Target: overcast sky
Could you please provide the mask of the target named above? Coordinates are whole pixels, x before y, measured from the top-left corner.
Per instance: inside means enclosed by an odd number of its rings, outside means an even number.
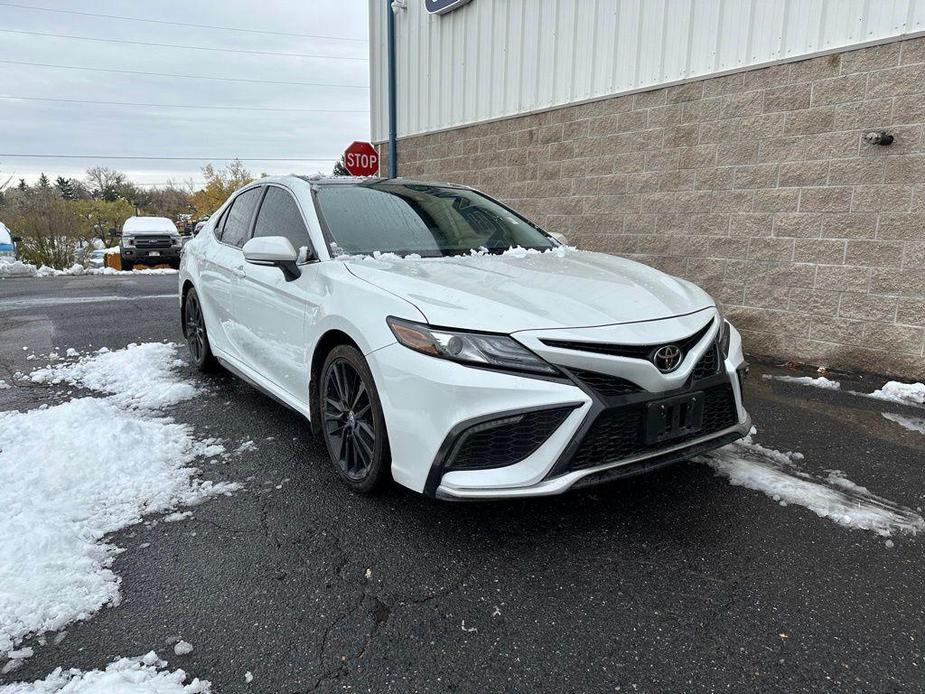
[[[206,163],[225,164],[220,158],[240,157],[255,174],[330,171],[335,159],[351,141],[369,139],[368,21],[366,0],[160,0],[156,2],[133,0],[0,0],[0,61],[10,61],[229,78],[352,85],[359,88],[251,83],[100,72],[0,63],[0,177],[35,179],[40,172],[82,178],[87,167],[101,165],[126,171],[135,181],[160,184],[170,179],[200,178],[200,167]],[[256,111],[110,105],[19,100],[5,97],[21,97],[266,108],[328,109],[337,113]],[[315,55],[357,59],[314,58],[205,51],[92,41],[14,33],[10,30],[189,46]],[[22,6],[194,24],[356,39],[352,41],[187,27],[26,9]],[[27,159],[8,156],[13,153],[203,157],[195,161]],[[323,161],[277,162],[259,160],[263,157],[319,158]]]

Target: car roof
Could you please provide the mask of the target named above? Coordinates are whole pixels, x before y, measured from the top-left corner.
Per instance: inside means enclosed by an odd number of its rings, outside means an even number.
[[[303,175],[293,174],[288,176],[272,177],[262,180],[270,182],[277,180],[281,182],[287,179],[295,179],[308,183],[313,187],[321,187],[343,185],[359,185],[380,182],[387,182],[402,185],[436,186],[465,189],[470,189],[469,186],[449,182],[431,181],[400,177],[391,178],[383,177],[366,177],[319,175]]]
[[[176,227],[172,220],[164,217],[144,217],[134,216],[129,218],[124,222],[123,231],[140,232],[165,232],[169,231],[173,232],[177,231]]]

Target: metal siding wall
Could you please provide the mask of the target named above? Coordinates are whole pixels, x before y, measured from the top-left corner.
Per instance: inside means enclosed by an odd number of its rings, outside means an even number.
[[[407,0],[407,7],[397,18],[399,136],[406,136],[677,81],[925,30],[925,0],[476,0],[444,16],[428,15],[421,0]],[[373,139],[380,142],[387,136],[386,71],[386,0],[370,0],[370,89]]]

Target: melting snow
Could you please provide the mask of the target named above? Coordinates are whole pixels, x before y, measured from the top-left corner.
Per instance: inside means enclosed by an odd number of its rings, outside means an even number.
[[[181,656],[187,655],[193,651],[193,647],[191,643],[181,640],[175,644],[174,649],[174,654]]]
[[[64,383],[112,394],[111,400],[122,407],[139,407],[147,409],[156,409],[189,399],[198,394],[194,385],[181,381],[170,368],[175,360],[176,345],[172,343],[147,343],[143,344],[131,344],[123,350],[113,351],[104,348],[75,362],[50,366],[33,371],[29,377],[32,382],[57,384]]]
[[[850,481],[840,471],[830,471],[824,480],[800,470],[795,463],[803,459],[802,454],[772,450],[753,443],[750,435],[742,440],[695,459],[710,466],[720,475],[727,477],[731,484],[762,492],[782,505],[794,504],[802,506],[847,528],[870,530],[882,536],[889,536],[894,532],[916,533],[925,530],[925,519],[913,511],[874,495],[867,489]]]
[[[774,380],[808,386],[818,387],[824,389],[836,390],[840,389],[840,383],[824,377],[812,378],[814,377],[799,377],[764,374],[764,380]]]
[[[869,394],[869,397],[895,402],[908,405],[925,405],[925,384],[921,383],[905,383],[894,381],[890,381],[885,384],[879,389]]]
[[[893,413],[885,412],[881,413],[883,417],[898,424],[902,427],[908,430],[920,433],[925,434],[925,418],[911,417]]]
[[[98,670],[84,672],[77,669],[65,670],[58,668],[44,679],[29,683],[22,682],[0,687],[0,694],[108,694],[112,693],[125,694],[208,694],[211,690],[210,681],[195,678],[186,685],[186,673],[181,669],[170,671],[164,669],[167,664],[152,651],[140,658],[121,658],[109,664],[104,671]]]
[[[0,535],[0,585],[0,655],[11,650],[27,635],[60,629],[74,620],[86,619],[103,606],[119,602],[119,579],[110,568],[119,548],[103,541],[106,535],[141,520],[144,514],[169,511],[177,506],[198,503],[212,495],[232,492],[238,485],[198,480],[190,464],[216,446],[194,440],[192,428],[161,416],[155,409],[194,396],[196,390],[171,371],[176,350],[170,345],[156,343],[97,353],[70,364],[60,364],[32,373],[32,381],[63,382],[112,394],[104,398],[84,397],[23,412],[0,412]]]

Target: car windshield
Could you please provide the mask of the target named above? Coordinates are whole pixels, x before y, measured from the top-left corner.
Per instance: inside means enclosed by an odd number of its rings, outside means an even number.
[[[400,255],[416,254],[431,257],[466,254],[482,249],[490,253],[500,253],[514,247],[542,250],[551,249],[557,244],[536,226],[507,208],[472,190],[452,187],[382,181],[368,184],[317,186],[316,193],[319,209],[328,234],[332,255],[351,254],[394,253]]]

